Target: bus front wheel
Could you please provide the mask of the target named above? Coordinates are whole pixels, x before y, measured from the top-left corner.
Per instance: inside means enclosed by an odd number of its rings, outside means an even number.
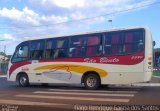
[[[100,78],[95,74],[87,74],[84,79],[84,84],[86,89],[92,90],[97,89],[100,85]]]
[[[27,75],[25,74],[23,74],[19,76],[18,81],[18,85],[21,87],[25,87],[29,85],[29,80]]]

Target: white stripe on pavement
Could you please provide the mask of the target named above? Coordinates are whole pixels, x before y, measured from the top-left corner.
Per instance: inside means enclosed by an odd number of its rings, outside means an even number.
[[[51,96],[37,95],[25,95],[21,94],[23,95],[16,95],[16,97],[30,98],[34,98],[49,99],[56,99],[60,100],[58,99],[65,100],[77,100],[81,101],[79,100],[83,101],[87,101],[102,102],[122,102],[126,103],[130,101],[129,99],[118,99],[104,98],[100,98],[86,97],[73,97],[59,96]]]
[[[79,93],[75,92],[71,93],[72,92],[52,92],[40,91],[35,91],[34,93],[38,94],[36,93],[41,94],[56,94],[69,95],[82,95],[95,96],[109,96],[120,97],[118,96],[127,97],[132,97],[135,95],[133,94],[113,94],[99,93]]]
[[[72,90],[64,89],[48,89],[51,91],[55,91],[68,92],[87,92],[94,93],[92,92],[97,93],[130,93],[135,94],[133,93],[138,93],[138,91],[118,91],[114,90],[116,91],[112,91],[98,90],[74,90],[70,89]]]
[[[57,103],[53,103],[39,102],[26,101],[18,100],[8,100],[4,99],[6,100],[0,99],[0,104],[5,104],[18,105],[30,105],[43,106],[67,106],[68,105],[69,107],[69,104],[63,104],[59,103],[61,104]]]

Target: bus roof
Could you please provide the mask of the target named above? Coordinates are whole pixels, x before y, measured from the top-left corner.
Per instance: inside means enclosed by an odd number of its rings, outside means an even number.
[[[29,41],[43,39],[55,38],[64,37],[75,36],[88,34],[101,33],[106,32],[119,31],[127,30],[136,29],[145,28],[143,29],[148,30],[150,29],[146,26],[138,26],[140,27],[136,27],[122,28],[114,28],[103,30],[92,31],[88,32],[84,32],[72,34],[65,35],[53,36],[49,35],[47,36],[43,36],[36,38],[32,37],[35,39],[29,39],[24,41]]]

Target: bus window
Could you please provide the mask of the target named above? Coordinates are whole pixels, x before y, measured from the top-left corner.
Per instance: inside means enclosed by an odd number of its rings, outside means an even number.
[[[141,31],[128,31],[124,32],[118,32],[110,33],[106,34],[105,40],[105,44],[104,48],[105,52],[105,55],[122,55],[134,53],[139,52],[144,50],[144,45],[143,32]]]
[[[122,38],[123,34],[121,33],[108,33],[110,34],[106,34],[105,41],[105,45],[104,49],[105,51],[105,55],[121,55],[123,53],[123,49]]]
[[[98,56],[102,54],[102,48],[101,44],[102,46],[101,41],[101,37],[97,36],[89,36],[91,37],[87,37],[87,43],[86,52],[86,56]]]
[[[142,31],[136,31],[134,34],[135,39],[136,38],[135,42],[137,45],[137,50],[134,52],[138,52],[144,50],[144,36]]]
[[[85,57],[96,56],[101,55],[102,51],[101,37],[99,36],[92,35],[88,36],[84,35],[85,36],[77,37],[72,37],[71,40],[72,41],[70,45],[70,57]]]
[[[38,59],[42,59],[43,58],[44,44],[44,40],[39,40],[35,41],[32,41],[31,44],[30,51],[30,55],[31,59],[38,60]]]
[[[12,59],[13,64],[14,62],[18,62],[23,61],[28,59],[28,51],[29,47],[28,49],[28,43],[23,43],[21,44],[17,47]]]
[[[68,57],[68,38],[61,38],[59,39],[50,39],[46,41],[46,46],[45,57],[48,58],[63,58]]]
[[[133,50],[134,46],[133,44],[132,46],[134,37],[133,33],[126,33],[125,36],[124,40],[125,42],[125,52],[127,53],[131,53]]]
[[[70,57],[80,57],[84,56],[85,48],[84,46],[86,45],[86,38],[82,36],[83,37],[72,37],[71,39],[72,43],[71,41],[70,46],[69,53]]]
[[[144,49],[144,42],[143,35],[142,31],[133,31],[131,32],[126,32],[124,36],[124,39],[125,43],[124,44],[125,54],[133,53],[141,51]]]

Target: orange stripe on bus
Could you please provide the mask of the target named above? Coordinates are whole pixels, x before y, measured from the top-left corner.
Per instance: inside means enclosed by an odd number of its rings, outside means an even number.
[[[78,65],[64,64],[58,64],[54,65],[47,65],[35,68],[34,70],[65,70],[69,72],[70,71],[76,72],[82,74],[83,74],[88,71],[93,71],[97,72],[100,76],[100,77],[104,77],[107,76],[108,73],[105,71],[101,69],[93,67],[87,66]]]

